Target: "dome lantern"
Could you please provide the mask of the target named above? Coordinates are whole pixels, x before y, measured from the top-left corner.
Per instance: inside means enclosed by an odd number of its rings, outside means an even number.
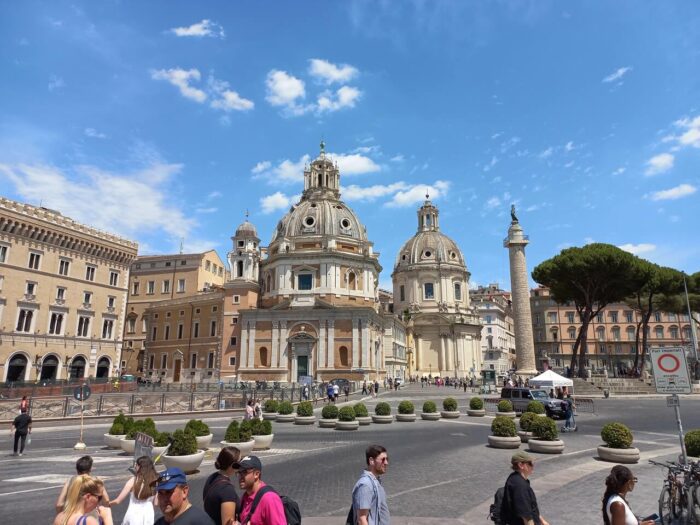
[[[437,207],[433,205],[429,199],[429,195],[426,191],[426,199],[421,207],[418,211],[418,232],[425,231],[439,231],[439,211]]]
[[[340,193],[340,186],[339,182],[340,176],[339,170],[337,164],[334,164],[331,159],[327,157],[325,149],[325,142],[321,140],[319,156],[304,170],[304,188],[303,197],[310,197],[317,196],[330,197],[339,199]]]

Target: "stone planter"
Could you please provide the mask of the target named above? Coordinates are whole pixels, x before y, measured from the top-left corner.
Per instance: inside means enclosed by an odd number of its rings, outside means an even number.
[[[295,419],[295,414],[279,414],[278,412],[276,419],[277,422],[286,423],[293,423]]]
[[[337,417],[336,419],[319,419],[318,422],[318,426],[321,428],[335,428],[338,421]]]
[[[527,443],[532,436],[533,436],[532,432],[522,431],[522,430],[517,432],[518,435],[523,443]]]
[[[505,417],[516,418],[516,412],[512,411],[510,412],[496,412],[496,416],[499,417]]]
[[[336,430],[357,430],[359,427],[359,421],[356,420],[352,421],[342,421],[338,420],[335,427]]]
[[[520,447],[521,441],[518,436],[512,437],[504,437],[489,435],[488,440],[489,446],[493,448],[506,449],[516,449]]]
[[[530,451],[537,452],[547,454],[561,454],[564,450],[565,445],[562,440],[546,441],[537,439],[533,437],[529,439],[528,443],[528,447]]]
[[[640,457],[640,453],[639,449],[633,447],[621,449],[619,448],[613,448],[602,445],[597,447],[598,457],[602,460],[617,463],[625,463],[630,464],[639,462]]]
[[[253,435],[254,445],[253,450],[264,450],[269,449],[272,443],[274,437],[274,433],[269,435]]]
[[[266,420],[275,421],[277,418],[278,414],[274,412],[263,412],[263,419]]]
[[[380,415],[374,414],[370,417],[372,417],[372,422],[376,424],[388,424],[393,422],[393,416],[389,415]]]
[[[441,417],[440,413],[435,412],[431,413],[422,412],[421,415],[421,419],[431,421],[436,421],[440,419]]]
[[[205,452],[204,450],[198,450],[196,454],[181,456],[170,456],[166,454],[162,456],[161,461],[168,468],[172,468],[176,467],[182,469],[187,474],[197,471],[204,458]]]
[[[121,440],[127,436],[125,435],[118,435],[104,434],[104,441],[106,446],[111,449],[121,449]]]
[[[417,417],[415,413],[411,413],[413,414],[397,414],[395,415],[396,421],[401,422],[415,422]]]
[[[300,416],[296,415],[294,419],[294,424],[299,425],[313,425],[316,421],[316,417],[314,416]]]
[[[231,442],[221,441],[220,444],[225,447],[233,447],[237,448],[240,452],[241,457],[248,455],[250,455],[254,448],[255,440],[251,439],[250,441],[246,442]]]
[[[359,423],[360,426],[367,426],[371,424],[372,422],[372,417],[370,416],[357,416],[356,419]]]
[[[200,449],[204,450],[208,449],[210,445],[213,438],[213,434],[209,434],[204,436],[197,436],[196,439],[198,449]]]
[[[467,412],[468,416],[475,417],[484,417],[486,413],[485,409],[467,409]]]
[[[460,417],[461,413],[458,411],[444,411],[444,410],[440,412],[441,417],[447,419],[455,419]]]
[[[135,450],[135,440],[133,439],[127,439],[125,438],[120,440],[120,446],[123,451],[133,455]]]

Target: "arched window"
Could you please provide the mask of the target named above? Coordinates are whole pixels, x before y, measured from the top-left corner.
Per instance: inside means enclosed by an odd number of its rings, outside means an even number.
[[[684,340],[691,340],[691,331],[689,326],[684,326],[682,330]]]
[[[636,329],[632,326],[629,326],[626,328],[627,340],[632,341],[636,340],[635,339]]]
[[[73,360],[71,364],[70,371],[70,379],[79,379],[84,377],[85,373],[85,367],[86,363],[85,358],[81,356],[76,356]]]
[[[339,349],[339,355],[340,365],[343,367],[348,367],[349,365],[349,355],[348,348],[345,346],[341,346]]]
[[[26,357],[21,354],[16,354],[9,362],[7,376],[7,382],[23,381],[25,378],[28,361]]]
[[[59,363],[57,357],[53,355],[46,357],[43,361],[41,371],[40,380],[52,380],[56,379]]]
[[[348,290],[356,290],[357,288],[357,280],[355,272],[351,270],[349,270],[347,274],[347,278]]]
[[[259,353],[259,365],[265,367],[269,367],[270,365],[268,362],[268,349],[265,347],[260,347],[258,351]]]
[[[605,331],[604,327],[599,327],[596,329],[597,337],[598,341],[605,341]]]
[[[110,363],[109,358],[105,357],[101,357],[98,362],[96,370],[96,378],[105,378],[109,377]]]
[[[434,284],[431,282],[427,282],[429,283],[424,283],[424,300],[429,300],[434,299]]]

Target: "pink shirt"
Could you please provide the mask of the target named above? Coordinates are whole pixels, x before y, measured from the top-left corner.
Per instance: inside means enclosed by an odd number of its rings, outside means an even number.
[[[287,521],[281,499],[275,492],[268,492],[262,496],[252,517],[247,518],[250,509],[257,492],[250,495],[247,492],[242,495],[240,517],[247,519],[250,525],[287,525]],[[264,482],[260,482],[260,486],[258,490],[266,485]],[[246,523],[241,524],[246,525]]]

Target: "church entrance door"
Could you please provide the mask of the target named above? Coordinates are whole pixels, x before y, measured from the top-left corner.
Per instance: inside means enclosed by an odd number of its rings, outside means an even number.
[[[300,377],[304,376],[308,376],[308,364],[309,356],[298,356],[297,361],[297,376],[296,380],[298,381]]]

